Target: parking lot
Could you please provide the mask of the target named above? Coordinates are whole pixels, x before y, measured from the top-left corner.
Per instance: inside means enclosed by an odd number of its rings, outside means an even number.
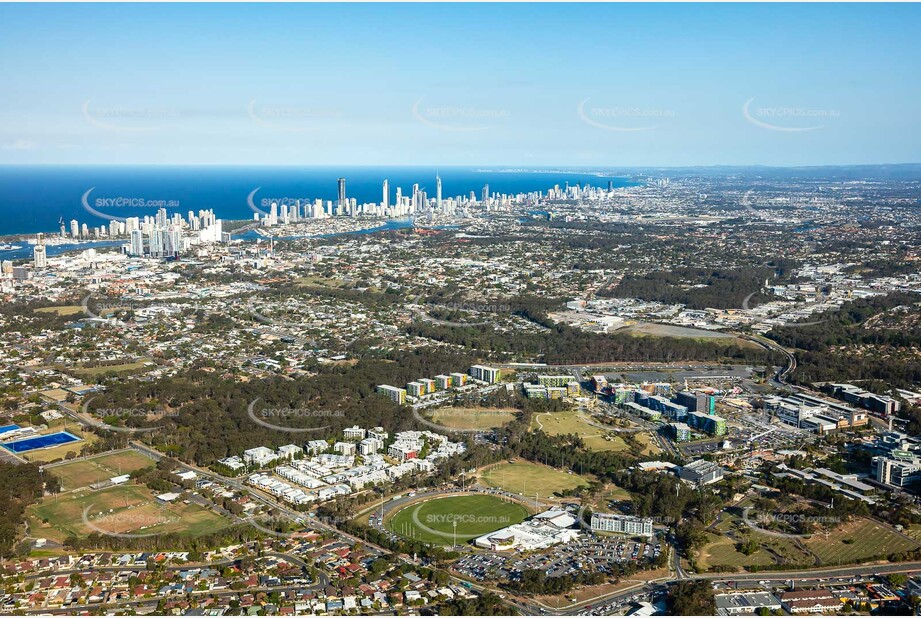
[[[478,581],[501,579],[517,580],[525,570],[543,570],[548,577],[560,577],[590,570],[605,573],[611,573],[611,565],[628,562],[647,563],[658,559],[663,549],[662,543],[655,541],[646,543],[618,538],[611,538],[586,536],[577,541],[524,557],[519,554],[504,556],[492,554],[473,554],[460,559],[455,565],[455,570],[464,575]]]

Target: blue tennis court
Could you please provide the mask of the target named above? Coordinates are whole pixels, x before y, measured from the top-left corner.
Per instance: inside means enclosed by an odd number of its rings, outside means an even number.
[[[5,433],[16,430],[20,428],[18,425],[14,424],[9,424],[11,425],[0,426],[0,435],[1,435]]]
[[[80,441],[80,438],[65,431],[24,439],[2,444],[3,447],[14,453],[21,453],[33,450],[47,448]]]

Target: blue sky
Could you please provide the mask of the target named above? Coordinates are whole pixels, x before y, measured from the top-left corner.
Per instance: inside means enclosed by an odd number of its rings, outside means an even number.
[[[703,5],[543,4],[144,5],[0,4],[0,84],[0,163],[118,164],[660,166],[733,164],[798,165],[921,162],[921,36],[921,6],[844,4]]]

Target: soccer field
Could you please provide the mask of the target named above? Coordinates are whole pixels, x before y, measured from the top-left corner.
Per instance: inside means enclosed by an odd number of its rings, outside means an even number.
[[[139,469],[154,465],[153,460],[133,450],[127,450],[79,460],[48,468],[48,472],[61,479],[63,492],[88,486],[122,474],[129,474]]]
[[[488,429],[502,426],[513,420],[517,411],[512,408],[476,408],[446,407],[437,409],[431,413],[430,420],[437,424],[456,429]]]
[[[157,534],[176,533],[193,536],[215,531],[230,524],[229,520],[195,503],[186,504],[181,502],[166,504],[157,501],[151,491],[146,486],[127,484],[95,491],[83,490],[46,498],[27,509],[32,534],[61,543],[70,535],[82,537],[94,532],[102,534]]]
[[[389,530],[406,538],[433,544],[450,545],[455,542],[462,544],[483,535],[520,522],[528,517],[528,511],[520,504],[492,495],[466,495],[435,498],[408,505],[396,513],[386,524]]]
[[[549,497],[553,494],[588,484],[587,480],[575,474],[571,474],[551,467],[524,461],[510,463],[502,463],[484,470],[481,477],[482,481],[491,487],[500,488],[506,491],[525,495],[530,498],[537,494],[542,497]]]

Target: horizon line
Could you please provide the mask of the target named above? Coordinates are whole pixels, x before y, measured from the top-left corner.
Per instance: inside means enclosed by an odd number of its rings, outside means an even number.
[[[190,167],[260,167],[283,168],[423,168],[440,169],[461,168],[465,169],[478,168],[508,168],[525,170],[536,169],[573,171],[586,170],[597,170],[700,169],[734,168],[739,169],[801,169],[824,168],[880,167],[893,166],[921,166],[921,161],[903,162],[815,164],[790,165],[786,164],[731,164],[725,163],[713,164],[661,165],[584,165],[562,164],[525,165],[517,164],[397,164],[356,164],[352,163],[334,164],[284,164],[262,163],[63,163],[49,163],[27,162],[18,163],[0,162],[0,167]]]

